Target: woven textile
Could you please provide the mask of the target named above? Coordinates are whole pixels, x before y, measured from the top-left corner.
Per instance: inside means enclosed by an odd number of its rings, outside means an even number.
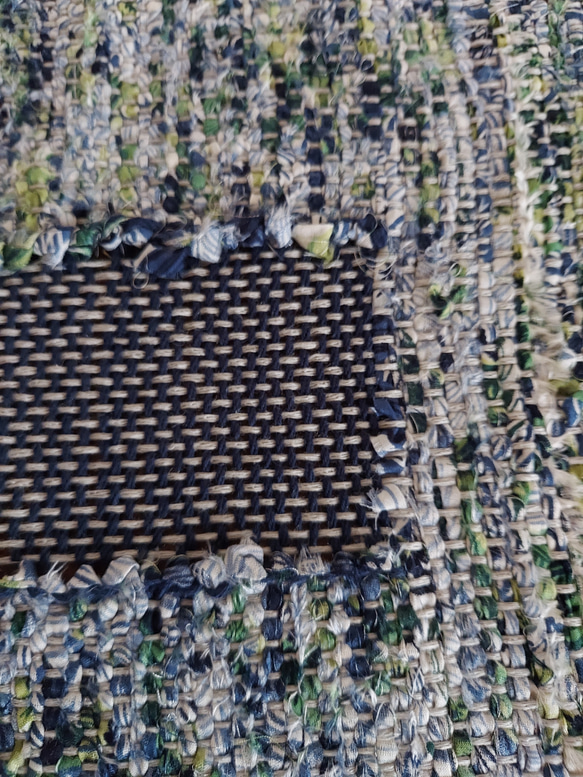
[[[46,572],[54,563],[109,562],[115,552],[159,561],[181,552],[199,553],[226,547],[250,532],[268,548],[292,551],[299,544],[337,550],[381,538],[362,503],[373,482],[369,433],[376,377],[372,357],[371,302],[372,280],[355,266],[352,252],[325,268],[317,268],[298,251],[288,250],[281,259],[268,250],[262,254],[236,253],[223,265],[202,265],[182,280],[152,283],[142,290],[133,288],[131,271],[113,271],[99,264],[58,278],[26,272],[9,278],[0,291],[0,315],[6,316],[2,332],[6,358],[0,366],[0,391],[4,411],[0,441],[0,509],[5,520],[0,527],[0,543],[11,560],[32,559]]]
[[[268,0],[0,0],[0,776],[151,777],[380,777],[583,776],[583,428],[583,270],[583,5],[577,0],[371,0],[275,2]]]

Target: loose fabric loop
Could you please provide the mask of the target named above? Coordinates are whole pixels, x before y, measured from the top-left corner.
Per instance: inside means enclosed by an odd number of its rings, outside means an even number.
[[[137,269],[134,273],[132,280],[132,286],[137,290],[143,290],[148,286],[150,277],[148,273]]]

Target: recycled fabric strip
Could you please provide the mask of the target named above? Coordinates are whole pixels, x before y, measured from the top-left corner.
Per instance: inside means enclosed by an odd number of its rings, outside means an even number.
[[[451,698],[445,672],[430,562],[422,543],[399,540],[358,558],[340,553],[328,566],[318,557],[302,556],[296,565],[283,554],[275,554],[271,570],[264,569],[262,548],[250,542],[230,547],[223,558],[211,557],[192,566],[179,557],[161,574],[154,565],[119,559],[99,579],[90,566],[83,566],[66,585],[55,572],[37,579],[26,563],[17,575],[0,581],[0,612],[4,628],[0,648],[0,746],[3,774],[14,775],[26,764],[28,774],[54,773],[61,775],[215,774],[341,773],[415,775],[426,767],[438,774],[469,773],[490,773],[500,758],[512,774],[512,755],[541,766],[541,749],[535,738],[537,715],[522,702],[529,697],[531,677],[505,661],[485,659],[483,677],[472,671],[502,638],[494,619],[482,630],[478,613],[468,608],[453,619],[459,632],[476,633],[475,644],[457,644],[460,678],[459,695]],[[530,668],[539,680],[547,669],[530,655]],[[512,623],[517,610],[504,610],[505,622]],[[515,638],[509,656],[521,655]]]

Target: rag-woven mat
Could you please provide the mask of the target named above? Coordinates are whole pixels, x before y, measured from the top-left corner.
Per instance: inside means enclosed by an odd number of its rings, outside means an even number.
[[[583,427],[583,5],[572,0],[0,0],[0,777],[163,777],[474,777],[581,777],[583,773]]]

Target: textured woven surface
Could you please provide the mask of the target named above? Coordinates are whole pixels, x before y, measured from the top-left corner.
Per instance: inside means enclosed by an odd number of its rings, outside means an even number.
[[[143,559],[149,552],[158,562],[177,553],[223,548],[249,530],[266,546],[290,551],[300,545],[337,549],[361,546],[374,535],[374,525],[361,502],[372,485],[369,424],[375,380],[371,326],[371,279],[354,265],[354,255],[348,251],[333,265],[318,270],[297,251],[289,250],[280,259],[270,252],[234,254],[225,266],[202,266],[181,281],[150,283],[143,291],[133,288],[131,270],[124,273],[97,266],[75,274],[49,275],[21,274],[7,280],[0,291],[0,336],[4,342],[0,363],[1,425],[0,448],[0,540],[4,557],[40,560],[43,570],[57,562],[107,561],[123,552]]]
[[[37,558],[0,580],[0,763],[4,777],[19,774],[248,777],[581,777],[583,773],[583,428],[583,271],[583,6],[575,0],[276,2],[158,0],[5,2],[2,8],[0,195],[3,263],[8,271],[42,261],[46,267],[2,278],[3,448],[0,539],[4,556]],[[164,569],[124,557],[147,555]],[[50,564],[69,561],[64,578]],[[187,547],[192,558],[168,558]]]
[[[246,211],[267,213],[265,232],[274,246],[283,247],[291,240],[292,221],[303,223],[294,236],[303,247],[320,242],[316,254],[328,255],[331,234],[326,223],[355,220],[380,207],[388,184],[381,151],[370,151],[382,138],[380,86],[372,56],[377,51],[379,72],[386,89],[385,101],[391,104],[391,60],[398,53],[383,30],[398,17],[382,5],[358,9],[353,3],[323,4],[306,0],[282,6],[258,3],[245,6],[231,0],[219,5],[177,0],[143,0],[132,2],[50,0],[43,4],[2,1],[3,54],[0,76],[2,151],[0,155],[0,248],[6,268],[22,268],[35,256],[59,266],[66,250],[82,260],[100,242],[108,246],[134,240],[123,220],[132,215],[156,220],[146,228],[150,235],[168,219],[183,219],[180,239],[163,231],[158,240],[166,255],[149,255],[148,266],[167,269],[169,252],[175,268],[200,258],[216,261],[223,250],[243,240],[232,220]],[[325,223],[323,230],[305,230],[312,218]],[[336,245],[343,242],[344,229],[335,230]],[[383,26],[375,31],[375,15]]]
[[[311,774],[342,769],[368,773],[416,774],[425,750],[412,715],[421,716],[420,726],[445,739],[451,732],[443,675],[436,674],[425,686],[421,669],[439,671],[433,638],[438,627],[435,617],[428,627],[417,618],[413,604],[426,593],[427,560],[421,547],[404,548],[399,559],[384,548],[358,561],[343,553],[328,567],[319,558],[301,558],[297,567],[281,554],[275,554],[270,572],[263,567],[263,551],[255,544],[230,545],[223,560],[212,556],[190,568],[182,558],[168,567],[162,576],[152,564],[140,570],[130,561],[115,561],[100,580],[90,567],[81,568],[65,587],[55,574],[38,579],[25,567],[16,579],[0,581],[0,615],[15,624],[0,646],[0,749],[4,770],[11,775],[25,759],[33,773],[80,774],[175,774],[283,774],[299,769]],[[451,750],[439,749],[434,763],[451,767],[455,757]],[[423,708],[428,693],[438,702],[430,719]],[[420,579],[415,593],[403,582],[408,571]],[[470,741],[465,734],[456,740],[456,752],[462,756]],[[415,700],[405,708],[395,708],[395,696],[406,700],[411,692]],[[463,698],[471,700],[479,685],[466,682]],[[51,602],[49,613],[37,597],[39,586]],[[410,642],[414,634],[420,644],[431,638],[423,653]],[[515,741],[499,733],[501,749]],[[507,697],[500,697],[504,716],[511,707]],[[517,687],[527,687],[529,679],[516,677]],[[23,661],[31,665],[25,677],[20,667]]]

